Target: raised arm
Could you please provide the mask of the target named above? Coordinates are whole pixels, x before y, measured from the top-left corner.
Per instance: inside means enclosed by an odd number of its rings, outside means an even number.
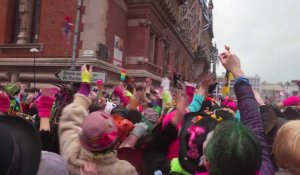
[[[201,108],[203,102],[206,95],[211,82],[213,78],[213,74],[209,73],[204,75],[203,75],[200,80],[200,84],[193,97],[193,99],[189,106],[188,107],[188,111],[191,112],[198,112]]]
[[[75,95],[73,102],[64,108],[61,118],[59,127],[60,147],[61,154],[64,159],[68,161],[77,162],[82,164],[85,162],[80,162],[76,161],[79,155],[81,146],[80,147],[79,135],[81,131],[81,125],[83,121],[88,114],[88,109],[91,104],[91,100],[88,97],[90,90],[90,84],[92,76],[92,71],[91,66],[89,71],[87,70],[85,64],[82,68],[82,81],[80,89]],[[78,166],[83,166],[79,164]]]
[[[237,97],[239,109],[241,114],[241,119],[242,123],[251,129],[256,135],[260,142],[262,149],[262,162],[261,173],[264,175],[274,175],[275,173],[271,162],[269,153],[268,152],[268,147],[265,138],[262,121],[258,106],[250,84],[248,79],[244,75],[243,71],[242,71],[239,58],[235,55],[230,53],[228,48],[228,51],[223,52],[220,57],[221,62],[226,69],[232,73],[235,78],[236,83],[234,89]]]

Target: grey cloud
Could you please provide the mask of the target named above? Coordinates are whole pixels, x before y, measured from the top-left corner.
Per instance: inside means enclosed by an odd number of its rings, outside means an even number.
[[[222,51],[225,44],[230,45],[233,51],[240,57],[244,71],[247,75],[252,76],[256,74],[260,75],[262,79],[271,82],[287,81],[293,79],[300,79],[300,61],[298,57],[300,50],[300,22],[299,18],[300,14],[299,5],[300,7],[300,1],[294,0],[288,0],[284,1],[280,0],[215,0],[214,19],[214,26],[215,40],[217,43],[220,51]],[[223,70],[222,66],[219,66],[219,75]]]

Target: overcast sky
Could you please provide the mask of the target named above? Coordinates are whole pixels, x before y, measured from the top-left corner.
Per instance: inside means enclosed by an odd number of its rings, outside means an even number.
[[[296,0],[214,0],[214,32],[215,36],[214,40],[218,46],[219,52],[224,50],[225,43],[231,47],[231,51],[237,54],[241,60],[242,67],[246,75],[253,76],[257,74],[264,80],[271,82],[289,81],[293,79],[300,79],[300,1]],[[221,65],[218,68],[218,75],[225,71]]]

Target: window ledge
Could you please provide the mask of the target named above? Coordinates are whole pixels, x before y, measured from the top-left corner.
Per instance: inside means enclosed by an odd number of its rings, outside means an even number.
[[[0,52],[4,51],[5,50],[28,50],[32,48],[35,48],[39,50],[40,51],[44,50],[43,49],[43,44],[41,43],[29,43],[25,44],[0,44]]]

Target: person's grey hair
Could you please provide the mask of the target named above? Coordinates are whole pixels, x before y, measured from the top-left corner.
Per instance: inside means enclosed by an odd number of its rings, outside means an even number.
[[[68,168],[67,163],[63,160],[61,156],[55,153],[44,151],[42,151],[41,158],[41,160],[39,168],[37,175],[68,175]]]

